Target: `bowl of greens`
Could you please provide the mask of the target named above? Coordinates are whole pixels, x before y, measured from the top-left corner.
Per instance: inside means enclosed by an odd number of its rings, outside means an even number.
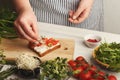
[[[109,43],[103,42],[105,43],[101,43],[99,47],[95,48],[92,55],[96,62],[107,69],[111,71],[118,72],[120,72],[120,43],[112,42],[113,43]]]

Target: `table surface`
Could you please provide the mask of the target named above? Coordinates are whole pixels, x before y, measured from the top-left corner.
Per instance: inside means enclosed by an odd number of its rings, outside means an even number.
[[[73,39],[75,40],[75,44],[74,59],[76,58],[76,57],[81,55],[81,56],[85,57],[85,59],[89,62],[91,62],[92,53],[94,48],[88,48],[88,47],[84,45],[83,40],[84,40],[84,36],[88,35],[89,34],[94,34],[98,35],[102,37],[102,42],[106,42],[105,41],[109,43],[112,42],[116,42],[120,43],[120,36],[119,34],[115,34],[111,33],[103,32],[91,30],[79,28],[69,27],[57,25],[52,24],[44,23],[39,22],[38,24],[39,34],[44,36],[62,38],[68,38]],[[116,75],[117,79],[120,80],[120,73],[118,73],[106,71],[107,72],[111,74],[112,74]],[[101,69],[101,70],[105,71],[102,69]]]
[[[69,27],[57,25],[45,23],[38,22],[38,28],[40,36],[52,37],[59,38],[64,38],[73,39],[75,40],[75,44],[74,59],[76,58],[76,57],[81,55],[81,56],[85,57],[85,58],[88,62],[92,63],[91,59],[93,50],[95,48],[88,48],[88,47],[84,45],[83,40],[84,40],[84,36],[88,35],[89,34],[94,34],[98,35],[102,37],[102,42],[115,42],[113,41],[118,42],[120,43],[120,35],[118,34],[109,33],[97,31],[90,30],[79,28]],[[120,80],[120,73],[111,72],[104,70],[107,72],[111,74],[112,74],[116,75],[117,79]],[[101,69],[101,70],[105,71],[102,69]],[[99,65],[98,67],[100,68]]]

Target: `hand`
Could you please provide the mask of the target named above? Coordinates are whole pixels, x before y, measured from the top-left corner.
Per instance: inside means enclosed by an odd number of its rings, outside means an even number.
[[[77,23],[76,24],[83,22],[89,15],[92,5],[94,0],[81,0],[79,4],[78,9],[76,11],[72,11],[72,9],[69,13],[69,17],[70,16],[68,20],[73,23]]]
[[[37,41],[38,37],[37,25],[37,21],[36,16],[35,16],[33,11],[28,9],[24,10],[22,10],[19,12],[19,16],[18,17],[15,21],[14,24],[16,29],[18,33],[21,38],[24,38],[31,42],[33,42]]]

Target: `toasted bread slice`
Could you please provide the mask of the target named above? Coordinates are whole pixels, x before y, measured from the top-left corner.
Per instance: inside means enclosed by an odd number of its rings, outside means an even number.
[[[54,50],[58,49],[58,47],[59,49],[61,45],[60,45],[59,41],[52,38],[45,38],[41,39],[39,43],[36,44],[34,43],[29,42],[29,45],[28,45],[30,49],[37,53],[40,57],[42,57]]]

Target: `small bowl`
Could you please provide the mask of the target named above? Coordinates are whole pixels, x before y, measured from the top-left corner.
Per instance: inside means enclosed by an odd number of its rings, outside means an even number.
[[[86,46],[90,48],[94,48],[98,46],[101,40],[101,37],[97,35],[91,34],[87,35],[84,37],[84,42]]]

